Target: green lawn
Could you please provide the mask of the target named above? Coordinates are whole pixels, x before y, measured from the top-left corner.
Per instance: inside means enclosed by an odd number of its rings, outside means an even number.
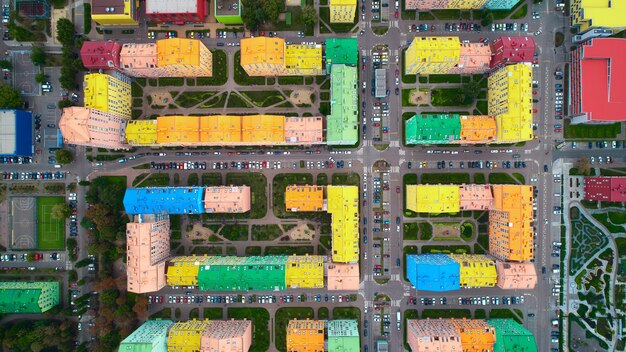
[[[421,253],[452,253],[461,254],[466,253],[468,254],[472,252],[469,246],[463,245],[426,245],[422,247]]]
[[[275,326],[274,330],[275,342],[276,348],[280,351],[287,351],[286,342],[286,330],[289,320],[296,319],[313,319],[314,315],[313,309],[309,307],[284,307],[279,309],[275,312],[274,319]]]
[[[228,98],[227,107],[230,108],[251,108],[252,106],[246,101],[237,93],[233,91],[231,91],[229,96]]]
[[[58,204],[63,204],[65,201],[63,197],[37,197],[37,248],[44,250],[64,249],[65,243],[65,233],[64,229],[65,225],[65,219],[55,219],[50,214],[53,207]]]
[[[331,180],[332,185],[344,185],[359,186],[360,182],[360,179],[359,174],[355,173],[336,173],[332,175],[332,182]]]
[[[461,19],[461,17],[460,10],[452,9],[443,9],[441,10],[432,10],[431,13],[440,20],[452,20]]]
[[[201,178],[202,184],[200,185],[205,186],[218,186],[222,185],[222,177],[220,173],[203,173]]]
[[[319,7],[319,18],[327,24],[330,28],[330,29],[336,33],[349,33],[356,24],[356,20],[359,16],[358,11],[356,11],[355,18],[352,23],[330,23],[330,7]]]
[[[219,234],[229,240],[234,241],[247,241],[248,237],[248,225],[241,225],[227,224],[229,225],[224,225]]]
[[[275,104],[285,101],[285,97],[277,90],[271,90],[267,91],[240,91],[239,93],[250,100],[258,107],[268,107]]]
[[[234,61],[235,65],[234,70],[234,79],[237,84],[242,85],[265,85],[265,77],[249,76],[244,69],[240,66],[240,59],[241,55],[240,51],[237,51],[234,56]]]
[[[138,187],[164,187],[169,185],[169,178],[170,180],[169,174],[163,173],[154,173],[150,174],[148,173],[144,173],[136,177],[133,181],[132,185]],[[150,175],[145,178],[143,178],[147,175]]]
[[[578,124],[574,125],[570,124],[570,120],[566,118],[564,125],[564,137],[570,139],[615,139],[621,131],[621,124],[619,123],[595,125],[591,124]]]
[[[406,64],[405,60],[406,56],[406,52],[407,48],[403,48],[401,53],[402,67],[402,82],[406,84],[411,84],[416,83],[417,79],[417,75],[413,74],[406,74]]]
[[[512,14],[510,18],[513,20],[518,19],[524,18],[527,14],[528,10],[528,6],[529,5],[525,4],[520,8],[516,11],[516,12]]]
[[[409,101],[409,100],[411,92],[412,91],[416,90],[414,89],[402,89],[402,106],[416,106]]]
[[[361,312],[359,308],[355,307],[335,307],[332,312],[333,313],[332,320],[343,319],[356,320],[360,323]]]
[[[430,223],[426,222],[420,222],[419,224],[420,240],[425,241],[426,241],[431,239],[433,235],[433,227]]]
[[[215,320],[222,320],[223,318],[223,309],[221,308],[205,308],[204,307],[203,312],[204,319]]]
[[[469,105],[474,101],[470,98],[466,97],[461,88],[436,88],[431,90],[431,105],[436,106],[464,106]]]
[[[185,108],[189,108],[199,104],[215,96],[217,92],[199,91],[191,91],[189,92],[182,92],[175,97],[174,102],[181,107]],[[212,101],[215,99],[211,99]]]
[[[267,225],[253,225],[251,229],[252,236],[252,240],[257,241],[271,241],[276,239],[283,235],[283,233],[281,229],[278,225],[274,224],[269,224]]]
[[[262,308],[227,308],[227,313],[228,319],[232,319],[241,320],[246,319],[252,321],[253,332],[252,337],[252,344],[249,352],[264,352],[268,350],[270,345],[269,326],[270,315],[266,309]]]
[[[495,172],[497,173],[490,173],[489,176],[489,183],[494,184],[517,184],[516,180],[510,175],[506,173],[501,173]]]
[[[467,173],[424,173],[421,177],[421,184],[470,184],[470,175]]]
[[[403,226],[403,239],[406,240],[417,240],[418,238],[418,228],[417,223],[404,223]]]
[[[429,83],[461,83],[461,75],[457,74],[432,74],[428,76]]]
[[[237,215],[254,219],[263,218],[267,211],[267,203],[266,199],[267,185],[267,178],[261,173],[250,172],[248,173],[227,173],[225,185],[236,185],[234,186],[249,185],[251,188],[251,212],[244,214],[233,214],[233,216]]]

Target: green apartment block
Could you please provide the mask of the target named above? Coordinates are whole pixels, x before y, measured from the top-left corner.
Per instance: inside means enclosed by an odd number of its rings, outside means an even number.
[[[327,116],[326,137],[327,135],[327,145],[355,145],[358,141],[358,89],[357,68],[340,64],[333,64],[331,74],[331,96],[330,98],[331,114]]]
[[[326,67],[327,73],[330,73],[332,65],[343,64],[341,65],[358,66],[358,42],[356,38],[328,38],[326,41]]]
[[[285,271],[288,256],[259,256],[243,257],[226,256],[222,257],[210,257],[200,265],[198,276],[198,287],[202,290],[284,290],[286,287]]]
[[[405,144],[446,144],[453,143],[460,140],[461,126],[460,115],[456,114],[430,114],[426,115],[416,115],[405,121]]]
[[[42,313],[47,311],[59,304],[60,296],[60,286],[58,282],[0,282],[0,314],[21,313]]]
[[[168,330],[174,323],[168,320],[148,320],[130,335],[122,341],[119,347],[119,352],[168,352],[166,343],[167,339]]]
[[[237,0],[214,0],[214,4],[215,18],[219,23],[227,24],[243,24],[242,15],[241,1]]]
[[[330,320],[328,323],[328,352],[360,352],[360,343],[358,326],[358,322],[355,320]]]
[[[488,319],[487,323],[495,328],[496,336],[496,340],[493,352],[537,352],[537,347],[534,335],[529,331],[512,319]]]

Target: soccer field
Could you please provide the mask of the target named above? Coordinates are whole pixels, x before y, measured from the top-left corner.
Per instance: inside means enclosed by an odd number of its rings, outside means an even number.
[[[53,207],[57,204],[64,203],[64,197],[37,197],[37,217],[38,221],[37,228],[38,232],[37,237],[37,248],[42,250],[63,249],[65,244],[64,237],[65,231],[64,227],[65,223],[65,219],[54,219],[50,214]]]

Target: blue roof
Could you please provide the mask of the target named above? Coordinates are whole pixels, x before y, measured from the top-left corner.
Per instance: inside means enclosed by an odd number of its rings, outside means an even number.
[[[203,199],[205,187],[149,187],[147,188],[133,188],[127,189],[123,201],[125,209],[128,214],[197,214],[204,213],[204,204]]]
[[[13,110],[0,110],[0,155],[13,156],[32,156],[34,152],[33,135],[33,122],[31,111]]]
[[[417,290],[441,292],[460,289],[460,265],[448,256],[443,254],[424,254],[420,255],[407,255],[407,276],[409,280]]]

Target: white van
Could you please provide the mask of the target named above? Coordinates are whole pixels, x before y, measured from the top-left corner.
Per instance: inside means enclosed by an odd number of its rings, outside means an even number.
[[[54,168],[58,168],[56,169],[63,167],[59,164],[55,164],[54,167]]]

